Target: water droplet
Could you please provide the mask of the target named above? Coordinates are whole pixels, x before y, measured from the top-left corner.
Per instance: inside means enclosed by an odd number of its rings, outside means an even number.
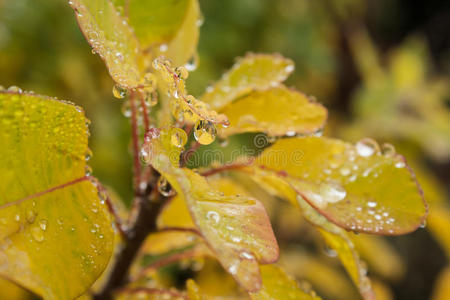
[[[34,226],[30,229],[33,239],[36,240],[38,242],[43,242],[45,238],[44,233],[44,231],[38,226]]]
[[[293,68],[295,68],[293,64],[290,64],[285,67],[285,72],[290,73],[295,69]]]
[[[350,173],[351,172],[350,169],[344,167],[340,169],[340,174],[343,176],[348,176]]]
[[[364,138],[356,143],[356,150],[359,155],[364,157],[368,157],[374,154],[378,149],[379,148],[377,143],[373,140],[369,138]]]
[[[44,232],[47,229],[48,225],[48,221],[45,219],[41,219],[39,222],[39,226]]]
[[[187,136],[186,132],[182,129],[178,128],[172,128],[171,131],[171,137],[170,137],[172,145],[178,148],[181,148],[186,144],[187,140]]]
[[[163,196],[167,197],[171,196],[175,194],[175,192],[172,188],[170,184],[165,177],[161,176],[160,176],[158,180],[157,186],[158,190]]]
[[[405,167],[405,163],[402,161],[400,161],[396,163],[395,166],[397,168],[401,168]]]
[[[198,55],[196,54],[194,54],[185,65],[185,68],[189,71],[195,71],[197,67],[198,63]]]
[[[373,208],[377,206],[377,203],[373,201],[368,201],[367,204],[367,206]]]
[[[204,120],[200,120],[195,124],[194,135],[195,139],[201,144],[203,145],[207,145],[212,143],[215,139],[217,132],[217,131],[213,123],[209,121]]]
[[[240,254],[241,257],[245,259],[250,260],[254,259],[254,256],[251,254],[245,251],[242,251]]]
[[[329,203],[335,203],[340,201],[345,198],[346,194],[346,190],[340,185],[336,183],[328,183],[326,184],[322,184],[320,190],[320,192],[325,200]]]
[[[28,210],[26,213],[26,219],[29,223],[33,223],[35,219],[37,214],[36,212],[32,210]]]
[[[162,52],[166,52],[168,49],[168,45],[166,44],[161,44],[159,48],[160,51]]]
[[[179,78],[184,80],[188,78],[189,74],[188,70],[184,67],[182,66],[178,66],[180,67],[175,68],[175,72]]]
[[[121,107],[121,111],[124,116],[128,118],[131,117],[132,113],[130,103],[129,101],[125,101],[122,105]]]
[[[216,224],[218,224],[220,220],[220,218],[219,214],[215,211],[208,211],[206,215],[206,218],[213,221]]]
[[[119,99],[123,99],[127,94],[127,90],[126,88],[121,86],[117,84],[114,86],[112,91],[114,96],[115,97]]]
[[[395,148],[392,144],[386,143],[384,143],[381,147],[381,152],[384,156],[391,157],[389,156],[394,156],[396,152]]]
[[[22,93],[22,89],[19,88],[19,87],[12,85],[14,86],[10,86],[7,90],[8,92],[21,93]]]
[[[420,225],[419,227],[421,228],[425,228],[427,224],[425,219]]]

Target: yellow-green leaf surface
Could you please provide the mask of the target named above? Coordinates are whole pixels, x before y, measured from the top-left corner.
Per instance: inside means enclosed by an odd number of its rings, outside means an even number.
[[[200,10],[197,0],[130,0],[125,8],[128,14],[129,21],[135,32],[144,52],[153,54],[153,57],[163,55],[171,59],[173,63],[177,66],[183,65],[194,55],[198,41],[199,35],[199,26],[201,22]]]
[[[364,139],[354,145],[330,138],[311,137],[282,139],[263,151],[261,156],[256,159],[255,165],[281,174],[287,182],[294,180],[297,193],[329,220],[334,223],[348,230],[387,235],[395,235],[407,233],[416,229],[424,222],[427,212],[427,206],[424,201],[422,193],[414,175],[407,165],[403,157],[397,154],[391,145],[384,145],[380,152],[378,144],[369,139]]]
[[[347,232],[330,222],[315,210],[304,200],[300,197],[297,197],[298,202],[305,218],[307,220],[312,224],[316,226],[328,246],[336,252],[345,269],[360,292],[364,299],[374,299],[374,297],[370,282],[366,274],[367,271],[362,264],[351,240]]]
[[[110,74],[114,81],[123,87],[132,88],[137,86],[140,79],[140,73],[138,63],[138,57],[139,47],[138,42],[132,30],[124,19],[118,12],[110,0],[70,0],[69,2],[74,10],[78,23],[88,42],[96,53],[104,60],[108,68]]]
[[[359,290],[364,299],[373,299],[373,292],[371,288],[370,282],[366,275],[366,270],[361,262],[348,233],[339,227],[329,221],[310,205],[300,196],[296,192],[298,189],[298,185],[302,186],[300,180],[291,177],[288,181],[285,174],[280,174],[265,170],[255,170],[253,178],[263,187],[274,194],[287,199],[301,210],[305,219],[316,227],[324,239],[327,245],[336,252],[344,267]]]
[[[288,136],[308,134],[314,133],[322,129],[325,124],[327,117],[327,110],[320,104],[312,100],[305,95],[297,91],[288,88],[284,86],[280,86],[263,91],[255,91],[239,99],[225,107],[221,112],[227,116],[230,122],[230,126],[221,130],[221,135],[226,136],[233,134],[247,132],[263,132],[270,136]]]
[[[205,102],[211,105],[213,109],[219,110],[238,98],[254,90],[266,89],[277,85],[285,80],[294,69],[294,64],[292,60],[285,58],[278,54],[254,54],[250,53],[244,57],[239,59],[229,71],[212,87],[208,89],[201,99]]]
[[[431,300],[449,300],[450,292],[450,266],[446,266],[443,270],[439,275],[434,287],[432,296]]]
[[[191,170],[178,168],[171,164],[165,147],[158,137],[154,137],[149,143],[151,163],[169,182],[177,192],[180,198],[184,199],[189,209],[192,219],[206,242],[222,265],[239,283],[242,287],[249,291],[257,291],[261,286],[258,262],[267,263],[275,261],[278,256],[278,247],[267,215],[261,203],[257,200],[249,197],[236,195],[232,196],[226,196],[222,193],[212,188],[204,178]]]
[[[297,300],[318,300],[322,299],[314,294],[310,294],[303,291],[295,280],[287,274],[280,268],[274,265],[265,265],[260,267],[261,273],[263,280],[263,286],[261,290],[255,293],[250,293],[250,298],[254,300],[288,299]]]
[[[87,121],[82,110],[74,105],[45,97],[29,94],[0,93],[0,139],[2,143],[0,150],[0,195],[0,275],[20,284],[46,299],[72,299],[86,291],[100,275],[108,263],[113,247],[113,231],[108,210],[99,197],[96,186],[85,176],[87,145],[88,140]]]
[[[192,123],[201,120],[205,120],[215,124],[228,125],[229,123],[227,118],[224,114],[219,114],[215,111],[210,109],[209,105],[197,99],[193,96],[188,94],[185,88],[185,78],[183,78],[182,73],[187,73],[187,70],[183,68],[183,72],[177,72],[177,69],[173,68],[170,62],[162,57],[160,57],[154,60],[153,65],[158,81],[158,88],[163,96],[163,105],[170,104],[170,108],[166,106],[166,111],[163,113],[170,114],[170,113],[178,120]],[[166,122],[168,121],[168,117],[163,115],[162,119]]]

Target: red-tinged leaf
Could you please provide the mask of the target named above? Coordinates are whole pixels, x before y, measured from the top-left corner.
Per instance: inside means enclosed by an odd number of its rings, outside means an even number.
[[[397,154],[391,145],[384,145],[381,151],[374,141],[367,139],[362,140],[354,145],[330,138],[307,137],[303,138],[282,139],[264,151],[260,157],[256,159],[255,166],[278,173],[284,176],[284,180],[295,185],[296,191],[311,205],[330,221],[348,230],[384,235],[396,235],[408,233],[416,229],[424,222],[427,212],[427,207],[420,188],[412,172],[407,165],[403,157]]]

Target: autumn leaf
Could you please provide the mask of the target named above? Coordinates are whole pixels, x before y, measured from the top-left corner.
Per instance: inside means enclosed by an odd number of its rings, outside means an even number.
[[[327,117],[327,110],[320,104],[312,100],[305,95],[299,92],[281,85],[277,87],[262,91],[255,91],[233,102],[220,111],[227,116],[230,122],[230,126],[222,129],[219,133],[223,136],[227,136],[238,133],[251,132],[263,132],[270,136],[285,136],[304,135],[316,133],[324,127]]]
[[[320,300],[321,298],[311,293],[307,293],[300,289],[299,285],[294,279],[284,272],[281,268],[274,265],[265,265],[260,267],[263,280],[263,288],[259,291],[255,293],[250,293],[250,298],[254,300],[284,299],[311,300]]]
[[[339,226],[351,231],[390,235],[397,235],[411,232],[417,228],[424,222],[427,212],[427,206],[423,199],[422,192],[412,172],[407,165],[403,157],[395,153],[395,149],[390,145],[383,145],[382,149],[373,141],[369,139],[363,139],[354,145],[330,138],[306,137],[298,138],[281,139],[265,150],[255,161],[254,166],[282,175],[284,181],[295,187],[296,192],[313,207],[329,220]]]
[[[206,179],[191,170],[178,168],[169,162],[169,152],[155,135],[148,143],[148,148],[152,150],[149,161],[167,180],[178,194],[186,203],[197,229],[223,266],[239,283],[242,287],[249,291],[257,291],[261,286],[258,262],[269,263],[278,258],[278,247],[265,211],[261,203],[255,199],[241,195],[226,196],[213,188],[207,183]]]
[[[222,109],[233,101],[246,94],[254,90],[262,90],[276,86],[285,80],[294,69],[293,61],[278,54],[258,54],[248,53],[245,57],[238,59],[231,69],[223,75],[221,79],[212,86],[206,92],[201,98],[201,100],[211,105],[213,109],[218,110]]]
[[[68,2],[74,10],[79,25],[88,42],[96,53],[105,61],[111,76],[116,83],[122,87],[127,88],[135,88],[141,79],[138,54],[140,50],[138,42],[131,28],[117,10],[110,0],[72,0]]]
[[[81,109],[69,103],[33,94],[0,93],[0,132],[2,143],[0,159],[0,173],[2,177],[0,188],[2,195],[0,204],[0,275],[13,281],[27,288],[46,299],[64,299],[75,298],[87,290],[100,275],[107,265],[113,249],[113,231],[109,214],[104,202],[99,196],[96,185],[85,174],[87,166],[85,156],[89,151],[87,147],[88,138],[87,121]],[[66,272],[69,265],[71,272]]]

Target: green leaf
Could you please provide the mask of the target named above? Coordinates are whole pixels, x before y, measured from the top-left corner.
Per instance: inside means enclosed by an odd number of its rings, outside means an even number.
[[[150,141],[148,148],[152,150],[149,154],[151,165],[165,177],[177,192],[179,197],[185,201],[195,224],[208,245],[224,268],[235,278],[242,287],[249,291],[256,291],[262,286],[259,272],[258,262],[267,263],[275,261],[278,256],[278,247],[267,215],[261,203],[255,199],[241,195],[227,196],[212,188],[204,178],[191,170],[178,168],[169,162],[169,152],[155,134]]]
[[[255,91],[239,99],[225,107],[221,112],[227,116],[231,125],[220,132],[221,136],[227,136],[238,133],[249,132],[263,132],[270,136],[288,136],[308,134],[312,134],[320,130],[324,127],[327,117],[327,110],[320,104],[312,100],[305,95],[297,91],[284,87],[283,85],[263,91]]]
[[[129,21],[132,26],[141,45],[144,53],[150,53],[154,57],[161,55],[171,59],[175,66],[179,66],[184,64],[195,54],[199,36],[199,26],[200,10],[197,0],[130,0],[127,9]]]
[[[131,28],[117,10],[110,0],[71,0],[69,2],[74,10],[79,25],[88,42],[96,53],[104,60],[111,76],[116,83],[123,87],[129,88],[133,88],[137,86],[141,76],[138,62],[139,44]]]
[[[224,74],[222,78],[202,96],[201,100],[209,104],[213,109],[220,110],[233,101],[255,89],[260,90],[275,86],[284,81],[294,69],[294,63],[289,59],[285,58],[278,54],[253,54],[251,53],[238,60],[228,72]]]
[[[341,227],[353,231],[387,235],[397,235],[407,233],[416,229],[424,222],[427,212],[427,207],[420,188],[412,172],[407,165],[403,157],[395,153],[393,146],[384,144],[380,151],[379,146],[373,141],[365,138],[354,145],[330,138],[307,137],[299,138],[281,139],[263,152],[256,160],[254,165],[284,176],[283,180],[294,186],[298,194],[330,221]]]
[[[261,290],[255,293],[250,293],[250,298],[254,300],[286,299],[309,300],[318,300],[322,299],[314,294],[309,294],[303,291],[295,280],[287,274],[280,268],[274,265],[266,265],[264,266],[260,266],[261,273],[263,280],[263,286]]]
[[[99,197],[96,185],[85,176],[88,133],[85,116],[81,109],[71,104],[46,97],[29,94],[0,93],[0,139],[2,143],[0,150],[0,193],[0,275],[20,284],[46,299],[73,299],[87,290],[105,269],[113,249],[113,231],[108,210]]]

